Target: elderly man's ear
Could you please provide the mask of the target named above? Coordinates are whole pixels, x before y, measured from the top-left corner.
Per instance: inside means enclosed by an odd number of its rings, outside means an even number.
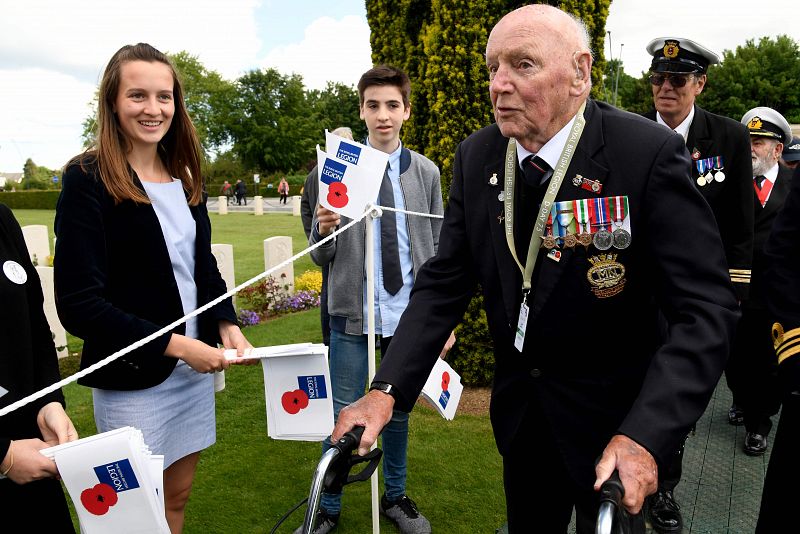
[[[573,59],[575,70],[575,78],[573,81],[571,88],[571,94],[574,96],[579,96],[589,89],[591,81],[591,55],[587,52],[582,52],[578,51],[573,55]]]

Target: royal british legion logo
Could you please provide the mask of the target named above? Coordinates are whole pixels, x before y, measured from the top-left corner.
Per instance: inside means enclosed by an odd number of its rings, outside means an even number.
[[[336,156],[339,159],[355,165],[359,163],[358,162],[360,157],[361,148],[341,141]]]
[[[336,182],[342,182],[347,166],[344,164],[328,158],[326,158],[321,175],[321,181],[329,185]]]
[[[298,376],[298,383],[299,389],[303,390],[307,395],[309,400],[320,399],[327,398],[327,390],[324,375],[310,375],[308,376]]]
[[[107,484],[113,488],[118,493],[139,487],[138,481],[128,459],[123,459],[118,461],[95,467],[93,468],[100,482]]]

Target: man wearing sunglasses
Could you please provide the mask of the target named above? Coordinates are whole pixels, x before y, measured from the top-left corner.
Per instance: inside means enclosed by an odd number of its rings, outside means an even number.
[[[661,37],[651,41],[645,49],[653,56],[649,80],[653,91],[654,109],[644,115],[672,129],[683,136],[692,161],[692,179],[713,211],[724,247],[731,278],[740,301],[746,297],[749,286],[754,234],[752,169],[748,131],[737,121],[708,112],[697,106],[695,101],[706,85],[708,66],[719,63],[718,55],[692,40],[678,37]],[[647,501],[648,515],[653,528],[660,533],[681,532],[682,520],[679,507],[672,494],[681,477],[683,446],[667,465],[659,466],[659,489]],[[743,417],[736,407],[736,390],[731,375],[727,375],[729,385],[734,393],[734,402],[729,415],[730,424],[742,425]]]

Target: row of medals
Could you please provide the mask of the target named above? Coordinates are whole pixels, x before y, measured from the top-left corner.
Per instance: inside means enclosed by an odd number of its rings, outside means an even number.
[[[720,182],[724,181],[726,176],[720,169],[712,173],[710,169],[706,174],[702,174],[698,176],[697,181],[698,186],[702,187],[709,184],[713,181]]]
[[[598,250],[605,251],[613,247],[620,250],[628,248],[631,243],[631,234],[622,227],[618,227],[612,232],[604,228],[600,228],[596,233],[589,233],[569,234],[563,237],[563,246],[566,248],[572,248],[579,244],[588,247],[593,244]],[[558,248],[558,237],[551,235],[546,235],[542,237],[542,247],[549,249]]]

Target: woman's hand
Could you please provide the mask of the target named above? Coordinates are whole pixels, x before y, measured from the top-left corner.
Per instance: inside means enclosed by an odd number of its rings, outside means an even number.
[[[236,349],[238,357],[244,355],[245,350],[253,348],[252,346],[242,333],[240,328],[235,324],[222,319],[219,323],[219,333],[223,346],[227,349]],[[259,359],[251,359],[234,360],[229,361],[232,364],[236,364],[253,365],[259,363]]]
[[[46,441],[50,446],[78,440],[78,434],[70,418],[65,412],[60,402],[51,402],[41,408],[37,416],[37,423],[45,442]]]
[[[39,451],[51,445],[37,438],[21,440],[13,440],[3,461],[0,465],[0,472],[5,472],[7,477],[17,484],[24,484],[34,481],[58,476],[58,471],[55,462],[44,456]]]
[[[220,371],[228,368],[229,364],[224,355],[223,350],[212,347],[198,340],[178,334],[172,334],[170,341],[165,352],[165,355],[178,358],[186,362],[191,368],[200,373],[210,373]]]

